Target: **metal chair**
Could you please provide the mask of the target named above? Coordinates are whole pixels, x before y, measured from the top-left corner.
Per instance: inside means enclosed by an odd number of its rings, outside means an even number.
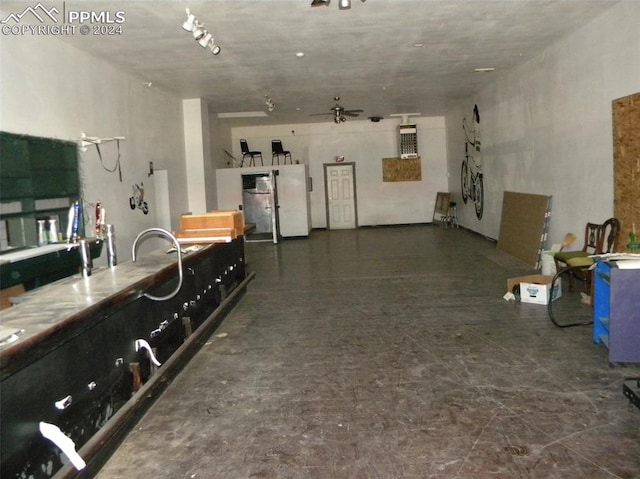
[[[292,164],[292,159],[290,151],[284,149],[281,140],[272,140],[271,145],[272,143],[272,165],[274,164],[274,160],[276,160],[279,166],[279,157],[282,156],[284,157],[284,163],[285,165],[288,157],[290,164]]]
[[[243,155],[242,160],[241,166],[244,166],[244,161],[248,156],[249,162],[248,166],[255,166],[255,158],[259,158],[262,166],[263,162],[262,155],[260,151],[251,151],[248,146],[247,139],[240,139],[241,149]]]

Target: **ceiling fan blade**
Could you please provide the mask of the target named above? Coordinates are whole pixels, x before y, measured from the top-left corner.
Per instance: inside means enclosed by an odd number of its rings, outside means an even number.
[[[330,115],[334,115],[334,113],[314,113],[316,114],[311,114],[308,116],[319,116]]]
[[[350,110],[345,110],[345,113],[361,113],[365,111],[361,109],[352,109]]]
[[[356,113],[352,111],[346,111],[342,113],[343,115],[353,117],[358,117],[359,115],[359,113]]]

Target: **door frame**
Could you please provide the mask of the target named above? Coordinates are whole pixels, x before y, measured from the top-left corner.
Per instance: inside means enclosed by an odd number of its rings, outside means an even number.
[[[279,170],[270,170],[269,175],[272,201],[273,201],[271,214],[272,228],[273,232],[272,239],[274,244],[278,244],[282,238],[280,232],[279,210],[280,206],[279,204],[278,193],[277,178],[279,175]]]
[[[272,229],[272,235],[270,239],[257,239],[251,237],[251,232],[245,234],[245,242],[272,242],[273,244],[277,244],[283,239],[280,231],[279,208],[280,208],[277,189],[277,178],[280,173],[278,169],[263,169],[245,172],[239,175],[242,192],[244,189],[244,176],[255,177],[268,178],[269,180],[270,196],[273,203],[271,207],[270,218]],[[244,210],[244,196],[242,199],[242,210]]]
[[[351,166],[352,172],[352,182],[353,190],[354,208],[355,228],[359,228],[358,215],[358,208],[356,183],[356,166],[355,162],[334,162],[332,163],[323,163],[324,181],[324,199],[326,222],[326,229],[330,231],[329,210],[329,200],[328,195],[329,191],[327,178],[328,178],[327,172],[329,167]]]

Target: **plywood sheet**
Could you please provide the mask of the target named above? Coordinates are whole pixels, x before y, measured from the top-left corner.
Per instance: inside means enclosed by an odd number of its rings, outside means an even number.
[[[621,232],[615,251],[631,251],[627,246],[630,241],[630,236],[635,224],[636,236],[636,241],[640,241],[640,92],[613,101],[613,135],[614,157],[614,216],[621,222]]]
[[[383,182],[421,181],[421,162],[420,158],[409,159],[391,158],[382,158],[383,174]]]
[[[537,269],[540,265],[540,258],[546,237],[546,233],[550,216],[550,196],[512,192],[504,191],[501,222],[497,248],[512,255]]]

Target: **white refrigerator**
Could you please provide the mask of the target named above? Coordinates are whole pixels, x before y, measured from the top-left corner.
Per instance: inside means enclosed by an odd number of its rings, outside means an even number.
[[[243,190],[243,176],[267,174],[273,171],[277,171],[276,181],[277,189],[278,214],[280,235],[285,238],[290,237],[308,237],[311,230],[311,219],[308,168],[306,164],[295,164],[293,165],[265,166],[237,168],[226,168],[216,170],[216,182],[218,209],[222,210],[231,209],[236,210],[244,208]]]

